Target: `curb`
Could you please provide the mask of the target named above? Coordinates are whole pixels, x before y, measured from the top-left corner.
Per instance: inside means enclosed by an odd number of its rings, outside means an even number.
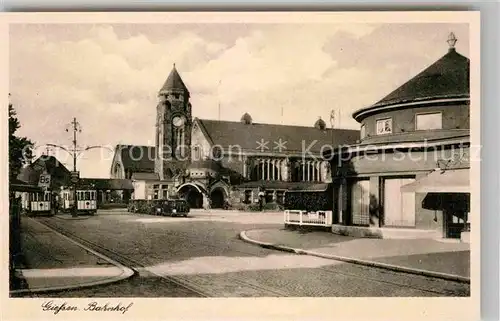
[[[83,216],[73,217],[71,216],[67,217],[60,215],[55,215],[54,217],[58,219],[65,220],[85,220],[90,218],[90,216]]]
[[[355,264],[385,269],[393,271],[419,275],[464,283],[470,284],[470,278],[462,276],[444,273],[425,270],[405,267],[378,262],[359,259],[326,254],[300,249],[293,248],[260,241],[251,239],[246,235],[246,231],[242,231],[239,235],[240,239],[244,241],[264,248],[287,252],[302,255],[308,255]]]
[[[98,252],[97,252],[82,244],[58,232],[44,224],[33,220],[39,224],[43,225],[54,233],[64,238],[80,247],[98,257],[121,269],[122,273],[116,276],[101,280],[74,285],[58,286],[42,288],[32,289],[22,289],[9,291],[9,294],[13,295],[18,294],[39,293],[53,291],[69,290],[74,289],[78,289],[113,283],[124,280],[132,276],[136,273],[131,269]],[[21,272],[17,271],[20,275],[20,277],[24,278]]]

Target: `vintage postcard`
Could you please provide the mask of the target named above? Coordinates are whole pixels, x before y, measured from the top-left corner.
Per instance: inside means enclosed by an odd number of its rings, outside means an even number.
[[[179,12],[175,13],[55,13],[2,15],[2,60],[5,70],[0,87],[8,110],[3,139],[5,150],[3,180],[4,214],[3,315],[5,320],[46,319],[210,319],[219,318],[352,319],[440,319],[467,320],[479,317],[480,177],[479,96],[480,18],[478,12],[253,12]]]

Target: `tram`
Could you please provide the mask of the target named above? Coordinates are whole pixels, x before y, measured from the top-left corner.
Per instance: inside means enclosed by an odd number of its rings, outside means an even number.
[[[25,212],[30,216],[41,215],[55,215],[56,211],[54,202],[56,201],[54,196],[51,191],[46,191],[42,192],[26,192],[21,195],[22,201],[22,207]]]
[[[77,211],[81,213],[93,215],[97,212],[97,190],[89,188],[77,188],[76,193],[76,201]],[[62,188],[60,195],[60,205],[62,210],[66,212],[70,212],[74,205],[74,194],[72,189]]]

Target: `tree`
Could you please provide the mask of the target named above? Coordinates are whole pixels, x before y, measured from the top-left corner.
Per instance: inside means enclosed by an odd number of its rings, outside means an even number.
[[[19,137],[15,135],[16,131],[21,127],[19,120],[17,119],[15,110],[12,104],[9,102],[9,178],[12,179],[16,177],[19,173],[22,167],[30,161],[33,157],[33,142],[25,137]]]

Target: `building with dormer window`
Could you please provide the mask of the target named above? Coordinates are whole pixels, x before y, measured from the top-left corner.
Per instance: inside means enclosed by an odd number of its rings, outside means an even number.
[[[455,50],[456,37],[450,33],[448,52],[438,60],[375,104],[359,110],[352,115],[361,125],[360,143],[324,154],[332,165],[332,178],[335,188],[334,232],[357,235],[384,235],[393,234],[401,237],[418,236],[458,238],[469,232],[470,189],[469,185],[470,151],[470,60]]]

